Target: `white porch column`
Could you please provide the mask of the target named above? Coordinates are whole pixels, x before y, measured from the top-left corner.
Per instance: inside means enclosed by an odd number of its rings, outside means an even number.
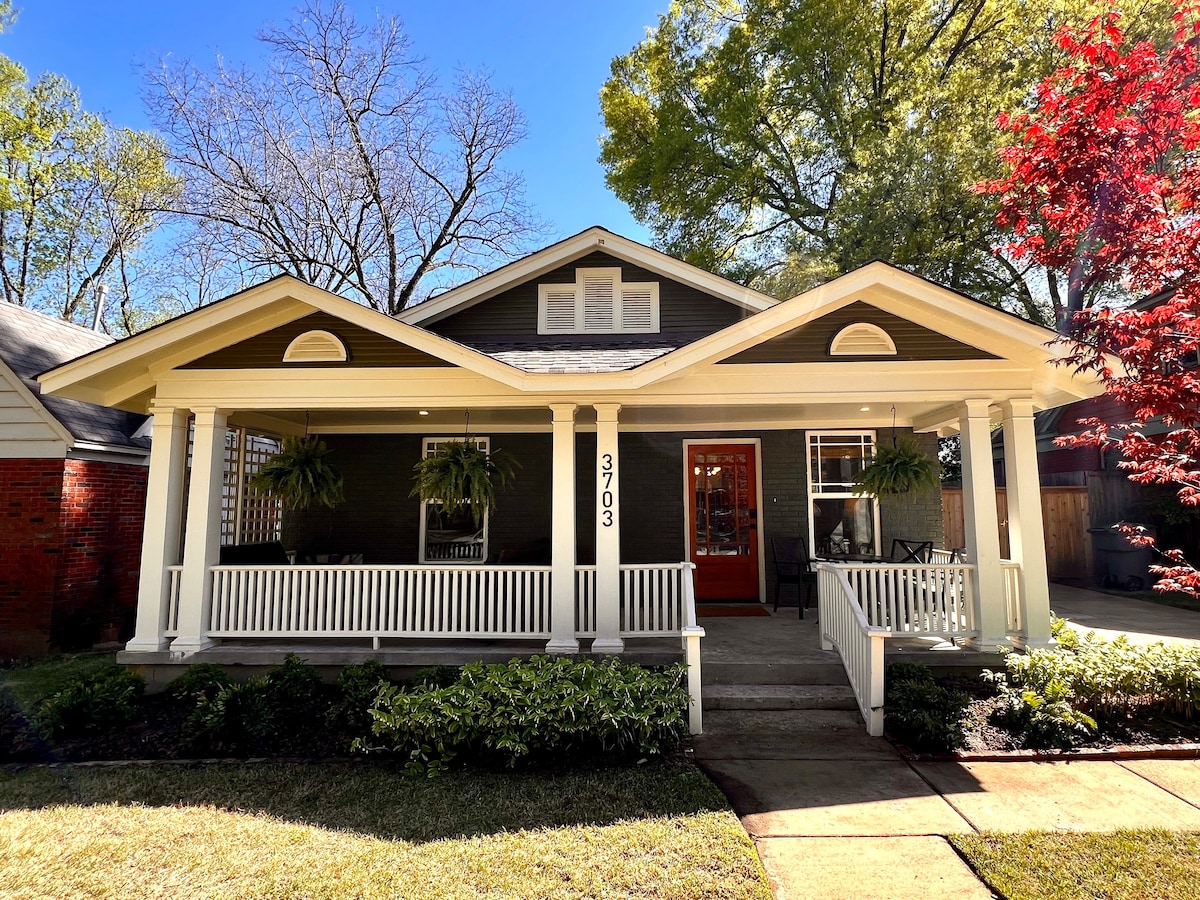
[[[594,653],[620,654],[625,646],[620,634],[620,537],[618,425],[619,404],[599,404],[595,407],[597,418],[596,486],[596,618],[597,632],[591,648]]]
[[[1000,562],[999,526],[996,507],[996,494],[990,434],[990,400],[973,399],[965,401],[960,419],[964,518],[968,560],[973,567],[972,583],[974,606],[974,624],[979,636],[972,643],[979,649],[990,649],[1000,644],[1007,644],[1006,632],[1007,628],[1003,573]]]
[[[578,641],[575,635],[576,494],[575,451],[575,404],[551,404],[553,445],[552,458],[551,587],[552,597],[552,622],[551,637],[546,646],[546,653],[562,654],[578,652]]]
[[[1020,565],[1018,581],[1024,615],[1024,645],[1047,646],[1050,640],[1050,613],[1047,566],[1032,400],[1020,399],[1001,402],[1008,511],[1010,552],[1012,560]]]
[[[206,634],[212,594],[212,579],[209,571],[219,560],[221,513],[226,431],[228,411],[209,407],[195,409],[191,477],[189,489],[178,619],[178,635],[171,645],[172,652],[189,653],[212,645]]]
[[[152,436],[140,568],[135,633],[125,650],[147,652],[165,650],[168,642],[164,635],[167,619],[170,583],[167,568],[180,562],[182,502],[186,468],[188,410],[154,406],[153,411]]]

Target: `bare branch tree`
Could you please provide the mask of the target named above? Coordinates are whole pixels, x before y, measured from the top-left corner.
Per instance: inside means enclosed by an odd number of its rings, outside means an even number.
[[[525,136],[525,121],[510,96],[493,88],[484,74],[461,73],[448,93],[443,93],[395,18],[380,17],[370,26],[360,25],[343,4],[309,0],[285,27],[265,29],[258,37],[270,51],[265,72],[230,66],[218,58],[210,72],[189,64],[159,67],[147,75],[147,101],[153,122],[167,135],[174,160],[186,178],[186,188],[178,211],[204,220],[220,232],[223,249],[235,253],[249,269],[271,273],[285,272],[393,315],[428,295],[440,272],[479,271],[520,252],[541,227],[524,203],[522,178],[501,168],[501,158]]]

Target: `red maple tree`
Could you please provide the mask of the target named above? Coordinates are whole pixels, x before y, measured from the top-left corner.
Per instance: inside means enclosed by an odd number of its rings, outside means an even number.
[[[978,187],[1000,197],[999,221],[1016,235],[1007,252],[1068,275],[1068,297],[1058,321],[1071,350],[1068,364],[1097,374],[1109,395],[1129,410],[1129,421],[1082,420],[1083,434],[1063,440],[1065,445],[1119,449],[1131,481],[1174,486],[1184,505],[1200,507],[1200,371],[1196,367],[1200,336],[1200,46],[1200,2],[1177,0],[1174,41],[1161,50],[1148,43],[1128,44],[1117,9],[1111,8],[1081,30],[1062,30],[1057,37],[1070,62],[1038,86],[1034,111],[1000,118],[999,127],[1011,133],[1014,141],[1002,154],[1010,169],[1007,178]],[[1157,589],[1200,594],[1200,574],[1179,550],[1165,550]],[[1114,283],[1155,301],[1124,309],[1085,306],[1084,299],[1094,287]],[[1130,530],[1135,543],[1153,544],[1149,536]]]

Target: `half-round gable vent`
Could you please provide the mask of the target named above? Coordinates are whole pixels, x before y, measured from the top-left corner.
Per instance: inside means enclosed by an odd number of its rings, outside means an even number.
[[[283,362],[294,363],[329,362],[344,362],[348,360],[347,348],[340,338],[330,332],[322,330],[313,330],[301,334],[291,341],[283,355]]]
[[[829,353],[833,356],[852,356],[895,355],[897,351],[894,342],[885,330],[874,324],[861,322],[847,325],[836,334],[830,345]]]

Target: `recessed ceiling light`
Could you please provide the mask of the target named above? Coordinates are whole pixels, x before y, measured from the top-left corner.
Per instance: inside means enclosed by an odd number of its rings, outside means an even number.
[[[428,410],[419,410],[418,414],[421,416],[427,416],[430,414]]]
[[[864,406],[859,408],[861,412],[866,412],[870,410],[870,407],[866,406]]]

